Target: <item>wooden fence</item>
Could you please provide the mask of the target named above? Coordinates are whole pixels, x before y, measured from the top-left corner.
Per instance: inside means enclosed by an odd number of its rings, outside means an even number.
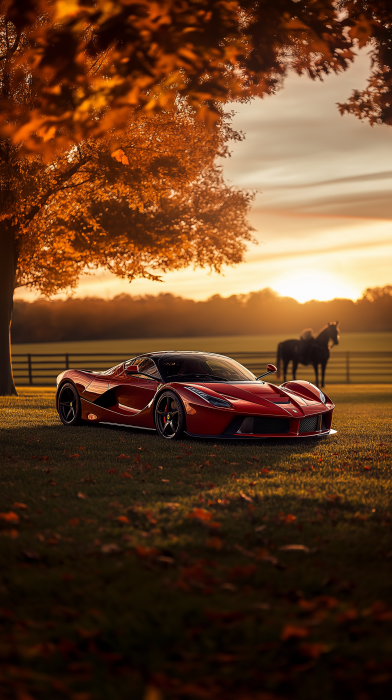
[[[97,371],[105,370],[127,359],[125,354],[103,353],[60,353],[58,354],[16,354],[12,355],[15,383],[19,386],[27,385],[46,386],[54,385],[57,375],[66,369],[73,368],[82,368]],[[326,373],[326,384],[341,383],[377,383],[381,384],[392,383],[392,352],[341,352],[332,350]],[[276,351],[269,352],[247,352],[219,353],[229,356],[238,361],[257,375],[264,371],[267,363],[275,362]],[[298,366],[297,378],[314,382],[314,372],[312,367]],[[270,375],[269,381],[277,383],[275,375]],[[131,352],[129,358],[136,357]],[[291,374],[289,366],[289,379]]]

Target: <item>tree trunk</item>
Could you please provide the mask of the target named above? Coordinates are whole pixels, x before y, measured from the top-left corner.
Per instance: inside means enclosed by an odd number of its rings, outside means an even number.
[[[12,315],[16,268],[17,262],[17,254],[14,234],[15,228],[8,219],[3,219],[0,223],[0,396],[4,396],[17,395],[12,372],[11,354],[10,333]]]

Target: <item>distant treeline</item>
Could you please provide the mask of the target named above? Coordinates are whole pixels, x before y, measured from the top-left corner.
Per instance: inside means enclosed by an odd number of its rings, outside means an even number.
[[[316,332],[329,321],[339,321],[343,332],[392,331],[392,285],[382,288],[367,289],[360,300],[338,299],[324,302],[310,301],[302,304],[289,297],[281,297],[269,288],[244,295],[234,295],[227,298],[216,295],[205,301],[196,301],[167,294],[153,296],[135,297],[125,294],[106,300],[99,298],[72,298],[54,301],[40,300],[29,302],[19,300],[15,302],[12,325],[12,343],[19,343],[79,340],[124,339],[151,337],[170,337],[265,334],[283,333],[298,336],[303,328],[312,327]]]

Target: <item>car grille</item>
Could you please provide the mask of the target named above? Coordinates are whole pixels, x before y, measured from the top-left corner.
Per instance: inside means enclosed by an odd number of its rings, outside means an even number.
[[[268,417],[242,417],[238,416],[232,420],[232,421],[224,433],[227,435],[243,434],[272,435],[285,434],[289,433],[290,427],[289,420],[284,418]]]
[[[254,434],[281,434],[288,433],[290,429],[289,419],[283,419],[272,417],[262,417],[260,418],[254,418],[253,431]]]
[[[319,428],[319,415],[311,415],[313,416],[308,416],[302,419],[301,419],[299,427],[299,433],[316,432]]]

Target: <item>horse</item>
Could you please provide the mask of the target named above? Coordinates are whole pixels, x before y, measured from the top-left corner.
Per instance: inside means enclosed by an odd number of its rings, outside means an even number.
[[[331,322],[321,329],[318,335],[307,342],[311,344],[308,348],[306,360],[302,355],[304,350],[304,341],[293,339],[287,340],[279,343],[277,350],[277,377],[280,378],[281,363],[283,362],[283,370],[284,382],[286,382],[286,375],[289,362],[292,361],[292,366],[293,380],[295,380],[298,364],[312,364],[314,368],[316,381],[316,385],[319,386],[318,377],[318,365],[321,364],[321,386],[324,387],[325,370],[330,354],[329,344],[332,340],[332,347],[339,344],[339,321]]]

